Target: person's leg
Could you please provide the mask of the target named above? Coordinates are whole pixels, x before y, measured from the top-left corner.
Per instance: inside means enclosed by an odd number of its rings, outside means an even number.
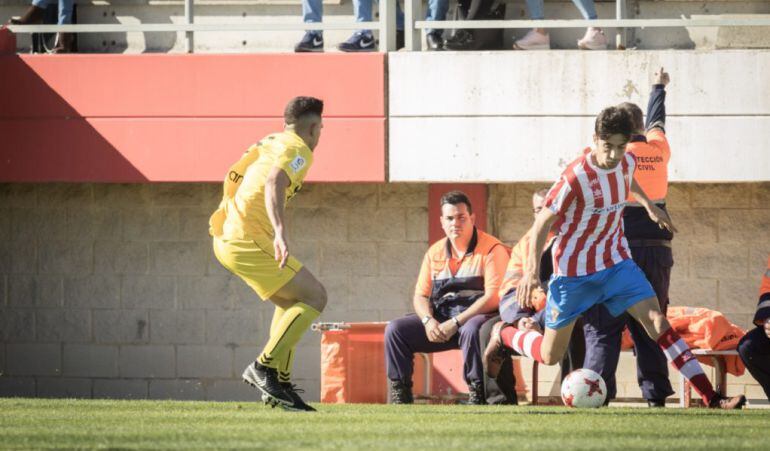
[[[277,364],[279,382],[286,383],[290,382],[291,376],[291,371],[293,363],[294,351],[294,347],[288,351],[288,354],[278,355],[275,356],[275,360]],[[286,313],[286,309],[276,305],[275,308],[271,323],[270,332],[270,337],[275,336],[278,332],[279,325],[282,317]]]
[[[464,376],[466,383],[483,383],[484,374],[482,358],[482,349],[480,343],[480,330],[482,325],[493,316],[485,314],[480,314],[471,318],[464,324],[460,326],[457,333],[459,346],[462,351],[464,362]]]
[[[615,398],[617,393],[616,374],[621,348],[622,332],[625,326],[625,315],[617,318],[611,315],[603,305],[596,305],[583,314],[586,354],[583,367],[594,371],[601,375],[607,386],[607,401]]]
[[[665,355],[655,341],[651,339],[636,321],[628,319],[628,327],[635,344],[635,349],[637,364],[637,378],[644,398],[650,402],[659,405],[663,405],[666,398],[674,393],[669,378],[667,360]],[[652,287],[659,302],[660,310],[665,316],[669,302],[669,292],[671,268],[673,264],[673,255],[670,247],[658,246],[632,247],[631,251],[634,261],[642,271]]]
[[[495,369],[496,377],[490,377],[485,373],[484,384],[486,400],[488,404],[517,404],[517,397],[515,389],[516,383],[512,362],[510,355],[501,355],[500,370]],[[485,349],[489,343],[493,327],[502,318],[498,315],[487,320],[481,327],[479,333],[480,345],[480,349]],[[486,367],[484,371],[489,371]]]
[[[770,401],[770,338],[768,338],[763,328],[756,327],[745,335],[738,344],[738,351],[741,359],[750,373],[762,387],[769,401]]]
[[[302,4],[303,22],[308,23],[317,23],[322,21],[323,9],[323,5],[322,0],[302,0]],[[322,35],[322,30],[310,30],[315,34]]]
[[[277,291],[269,300],[285,311],[275,326],[275,333],[270,338],[256,361],[265,367],[277,368],[276,356],[286,356],[295,346],[305,332],[324,309],[327,301],[327,296],[325,288],[312,274],[308,269],[303,267],[291,280]]]
[[[660,346],[650,338],[640,324],[629,318],[627,324],[634,343],[637,365],[637,379],[644,399],[659,406],[665,403],[665,399],[674,393],[669,378],[667,360]]]
[[[544,334],[530,330],[520,330],[511,326],[502,328],[500,335],[505,346],[512,349],[521,355],[529,357],[534,359],[540,363],[547,365],[553,365],[560,362],[566,351],[569,344],[574,326],[574,320],[558,329],[553,329],[546,327]]]
[[[448,8],[448,0],[428,0],[428,10],[426,14],[426,21],[445,21]],[[443,30],[428,29],[426,33],[436,33],[440,34],[443,33]]]
[[[386,372],[391,388],[391,403],[412,403],[411,389],[412,385],[412,377],[414,370],[414,354],[422,352],[427,353],[438,352],[457,348],[457,339],[442,343],[434,343],[429,341],[425,332],[425,328],[417,315],[413,314],[390,321],[385,330],[384,337],[384,344]]]
[[[657,297],[650,297],[628,308],[628,313],[643,327],[646,332],[661,348],[669,361],[690,383],[703,400],[708,406],[717,395],[699,363],[684,340],[671,327],[667,319],[660,311]]]
[[[586,20],[594,20],[598,18],[595,8],[594,0],[572,0],[575,5],[579,11],[582,17]]]
[[[530,20],[544,20],[544,10],[543,12],[544,4],[544,0],[526,0],[527,7],[529,12]]]

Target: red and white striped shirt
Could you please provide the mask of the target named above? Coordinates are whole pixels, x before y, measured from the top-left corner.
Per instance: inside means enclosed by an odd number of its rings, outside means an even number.
[[[634,156],[628,152],[614,169],[602,169],[591,163],[590,148],[569,165],[547,194],[545,206],[559,216],[553,230],[557,231],[557,237],[553,249],[553,265],[555,274],[570,277],[587,275],[600,271],[629,258],[631,254],[623,231],[622,212],[625,205],[636,164]]]

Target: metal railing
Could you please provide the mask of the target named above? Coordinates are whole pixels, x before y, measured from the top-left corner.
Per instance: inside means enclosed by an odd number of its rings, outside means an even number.
[[[618,29],[616,44],[619,49],[626,46],[627,28],[713,27],[728,26],[750,27],[757,26],[770,26],[770,17],[752,17],[735,18],[723,17],[688,19],[627,19],[626,0],[616,0],[616,19],[580,20],[492,20],[428,21],[424,20],[422,0],[404,0],[404,22],[405,46],[407,51],[420,50],[423,32],[427,29],[491,29],[568,28],[597,27]],[[324,30],[351,30],[366,29],[379,30],[380,52],[396,51],[396,0],[379,0],[379,21],[365,22],[319,23],[302,23],[291,21],[279,21],[271,23],[236,24],[227,23],[199,24],[194,23],[194,0],[185,0],[185,24],[88,24],[66,25],[10,25],[9,29],[15,33],[112,33],[135,32],[185,32],[186,52],[193,53],[195,33],[205,32],[240,31],[248,32],[263,31]]]

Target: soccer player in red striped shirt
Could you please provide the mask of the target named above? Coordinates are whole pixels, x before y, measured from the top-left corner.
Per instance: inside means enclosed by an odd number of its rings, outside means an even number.
[[[539,288],[540,258],[549,230],[558,231],[552,252],[554,273],[549,282],[545,311],[546,327],[544,334],[531,330],[520,330],[510,326],[504,327],[492,340],[547,365],[557,364],[566,352],[576,318],[594,305],[603,304],[614,317],[628,312],[662,348],[668,359],[689,381],[709,407],[728,409],[741,408],[746,400],[742,395],[727,399],[716,393],[690,349],[672,328],[661,311],[654,291],[643,273],[633,261],[623,230],[622,214],[629,191],[646,210],[652,221],[672,232],[676,231],[667,213],[652,203],[633,178],[636,162],[633,155],[624,153],[634,128],[632,117],[628,112],[617,107],[610,107],[603,110],[596,119],[593,148],[588,149],[568,166],[547,194],[545,208],[537,215],[531,233],[530,257],[517,291],[517,300],[522,307],[530,307],[532,291]]]

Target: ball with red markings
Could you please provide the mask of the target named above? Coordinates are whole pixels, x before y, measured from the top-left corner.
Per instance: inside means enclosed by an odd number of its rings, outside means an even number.
[[[562,399],[565,405],[569,407],[584,408],[597,408],[603,405],[606,398],[607,391],[605,382],[599,374],[589,369],[578,369],[573,371],[566,377],[562,383],[561,392]]]

